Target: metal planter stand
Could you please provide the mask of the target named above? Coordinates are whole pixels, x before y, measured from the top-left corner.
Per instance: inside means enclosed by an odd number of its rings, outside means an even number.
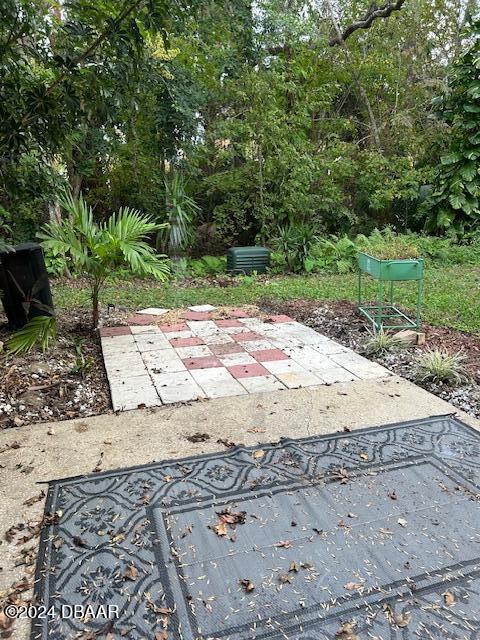
[[[371,321],[375,331],[379,331],[391,329],[399,330],[404,329],[413,329],[419,332],[421,325],[421,310],[423,291],[423,279],[424,263],[423,259],[391,260],[381,260],[365,253],[359,253],[357,258],[358,264],[358,311]],[[412,319],[402,312],[394,303],[394,283],[400,281],[417,281],[416,318]],[[378,281],[377,292],[377,304],[364,304],[362,288],[364,274],[368,275]],[[385,289],[389,284],[388,302],[385,301]]]

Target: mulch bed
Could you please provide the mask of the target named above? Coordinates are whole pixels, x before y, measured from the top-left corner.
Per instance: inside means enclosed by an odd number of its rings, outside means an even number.
[[[261,308],[271,313],[284,313],[288,315],[386,367],[395,373],[412,381],[464,411],[480,419],[480,337],[457,330],[425,324],[421,327],[426,335],[426,344],[378,356],[368,356],[365,351],[365,344],[370,336],[367,321],[357,314],[355,303],[347,301],[322,302],[310,300],[279,301],[262,301]],[[429,349],[444,348],[451,353],[462,351],[465,357],[465,367],[471,377],[471,382],[456,387],[430,382],[419,382],[416,378],[416,362],[421,353]]]
[[[99,340],[89,329],[90,316],[88,312],[81,312],[67,316],[59,316],[59,338],[45,354],[37,349],[26,355],[13,357],[4,353],[0,354],[0,429],[12,427],[20,427],[26,424],[83,417],[105,413],[111,410],[110,395]],[[0,341],[5,341],[9,334],[3,325],[0,329]]]

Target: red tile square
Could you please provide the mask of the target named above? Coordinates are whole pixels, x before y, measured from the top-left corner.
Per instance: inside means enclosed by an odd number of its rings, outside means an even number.
[[[244,325],[237,320],[230,320],[226,319],[228,320],[219,320],[215,321],[216,325],[219,327],[224,328],[239,327],[243,327]]]
[[[131,334],[130,327],[126,326],[119,326],[115,327],[104,327],[100,329],[100,337],[111,337],[116,336],[127,335]]]
[[[169,340],[170,344],[174,347],[183,347],[203,345],[204,341],[197,337],[188,337],[186,338],[174,338]]]
[[[227,368],[234,378],[241,378],[261,376],[265,376],[270,375],[267,369],[266,369],[260,364],[250,364],[248,365],[235,365]]]
[[[184,331],[189,330],[189,328],[187,324],[183,323],[178,323],[176,324],[164,324],[159,326],[159,327],[164,333],[173,332]]]
[[[182,360],[187,369],[201,369],[208,368],[223,367],[222,363],[215,357],[210,356],[208,357],[196,357]]]
[[[290,317],[286,315],[277,315],[269,317],[267,321],[274,323],[276,323],[293,322],[294,320]]]
[[[234,318],[249,318],[250,316],[249,314],[242,309],[233,309],[233,310],[229,312],[229,315]]]
[[[245,351],[243,347],[239,344],[235,342],[231,342],[233,343],[217,344],[209,345],[210,350],[216,355],[224,355],[243,352]]]
[[[181,317],[186,320],[194,320],[201,321],[210,320],[211,318],[211,314],[207,312],[203,312],[185,311],[187,312],[183,312]]]
[[[279,349],[267,349],[262,351],[251,352],[250,355],[254,357],[258,362],[264,362],[277,361],[282,360],[289,359],[289,356]]]
[[[153,319],[151,315],[141,314],[135,314],[135,315],[131,317],[127,320],[130,325],[149,325],[154,323]]]
[[[239,342],[257,340],[263,340],[262,336],[250,331],[234,334],[231,336],[235,341]]]

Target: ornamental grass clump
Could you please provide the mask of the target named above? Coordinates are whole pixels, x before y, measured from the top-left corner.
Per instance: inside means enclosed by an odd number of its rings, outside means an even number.
[[[469,377],[465,367],[465,354],[461,351],[451,354],[445,349],[429,349],[418,358],[416,377],[419,382],[431,382],[445,384],[452,386],[456,386],[467,381]]]
[[[370,336],[365,344],[365,351],[367,355],[376,356],[380,356],[397,349],[401,349],[404,345],[396,335],[385,332],[383,329],[375,333],[370,332]]]

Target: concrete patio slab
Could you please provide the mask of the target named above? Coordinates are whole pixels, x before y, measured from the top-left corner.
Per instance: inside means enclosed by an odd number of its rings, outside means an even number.
[[[453,406],[405,380],[393,376],[378,380],[359,380],[349,383],[294,390],[258,393],[230,397],[227,402],[222,398],[180,406],[138,410],[83,419],[39,425],[29,425],[0,432],[0,482],[6,487],[0,507],[0,525],[4,531],[19,522],[28,522],[40,519],[45,508],[42,500],[28,506],[25,501],[39,494],[42,484],[52,479],[92,473],[99,466],[103,471],[161,460],[217,451],[223,447],[218,440],[254,445],[258,443],[274,441],[282,437],[302,437],[437,415],[455,413],[467,423],[480,430],[480,422],[456,410]],[[5,541],[0,547],[0,589],[5,589],[24,576],[24,568],[18,561],[19,547]],[[28,621],[19,621],[15,626],[15,640],[28,640]],[[206,434],[201,442],[191,442],[185,438],[197,432]],[[259,380],[255,377],[242,379],[241,384],[254,385]],[[261,385],[267,384],[267,379],[262,377]],[[18,448],[11,447],[18,442]]]

